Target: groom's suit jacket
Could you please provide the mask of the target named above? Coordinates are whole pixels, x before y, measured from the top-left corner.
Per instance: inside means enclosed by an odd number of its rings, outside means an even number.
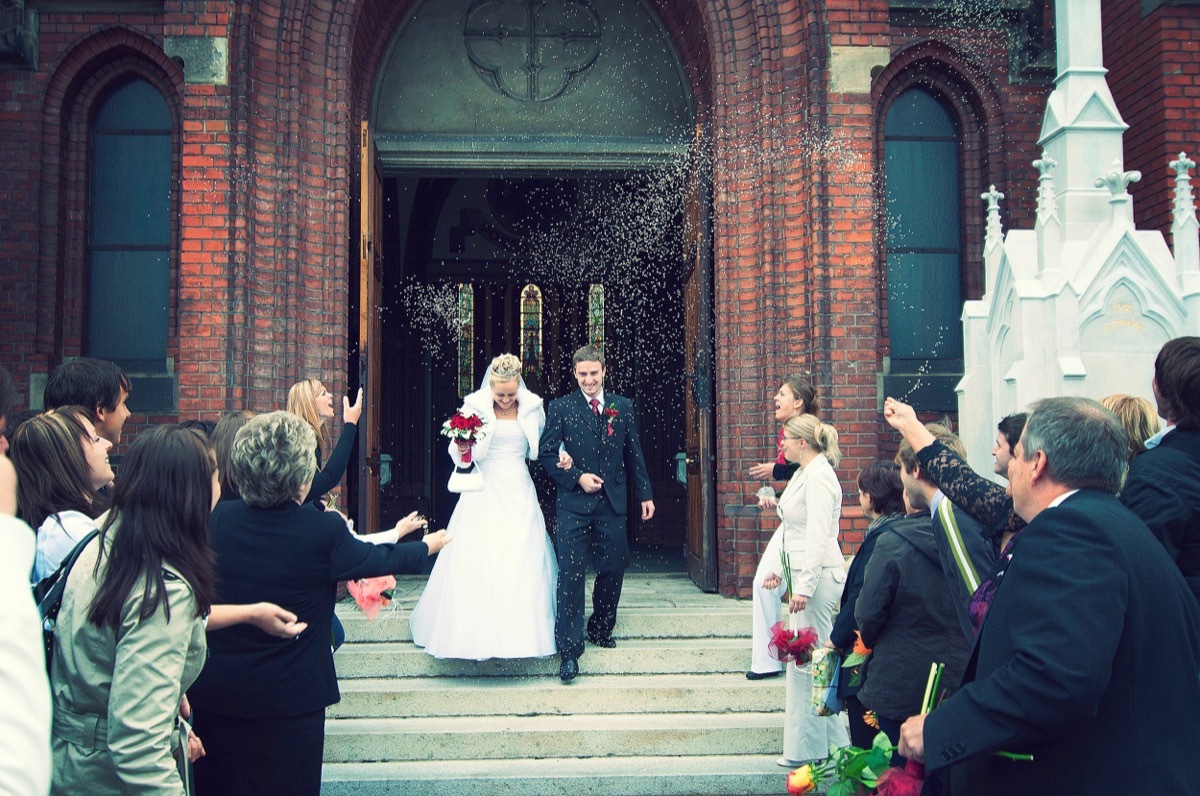
[[[638,501],[652,500],[652,490],[640,442],[633,404],[629,399],[607,392],[602,410],[611,407],[618,412],[609,424],[608,419],[596,417],[581,391],[576,390],[549,403],[546,421],[539,448],[539,460],[558,485],[557,504],[559,508],[581,514],[591,514],[605,497],[619,515],[627,514],[628,482],[632,477],[634,493]],[[601,492],[587,494],[578,484],[578,478],[585,473],[592,473],[604,480]],[[570,471],[557,468],[560,442],[575,462]]]
[[[1036,516],[1013,547],[1013,555],[984,619],[959,691],[930,712],[924,724],[926,768],[930,773],[946,768],[953,796],[1050,794],[1061,796],[1107,793],[1193,794],[1200,779],[1200,758],[1187,743],[1200,710],[1200,612],[1179,572],[1146,527],[1111,494],[1084,489]],[[1012,761],[990,753],[998,750],[1033,754],[1033,761]]]

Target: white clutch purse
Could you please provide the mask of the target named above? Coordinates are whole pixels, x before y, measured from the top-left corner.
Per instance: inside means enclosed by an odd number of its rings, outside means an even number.
[[[449,479],[447,487],[450,492],[459,493],[481,491],[483,484],[482,473],[474,462],[464,467],[456,467]]]

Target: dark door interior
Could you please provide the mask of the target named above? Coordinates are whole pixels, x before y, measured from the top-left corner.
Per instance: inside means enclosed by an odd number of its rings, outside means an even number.
[[[650,524],[630,519],[630,542],[682,558],[687,510],[687,487],[676,480],[676,454],[685,450],[685,320],[683,290],[687,270],[680,253],[678,209],[679,201],[666,202],[651,179],[637,174],[593,176],[398,176],[384,180],[382,236],[383,266],[380,425],[380,527],[386,527],[409,511],[420,508],[440,528],[448,521],[456,497],[444,489],[451,467],[437,428],[459,407],[462,395],[478,388],[491,358],[506,351],[523,357],[527,385],[548,401],[577,388],[570,371],[573,351],[586,342],[602,342],[608,362],[606,389],[634,399],[658,511]],[[553,527],[553,485],[535,464],[531,470]]]

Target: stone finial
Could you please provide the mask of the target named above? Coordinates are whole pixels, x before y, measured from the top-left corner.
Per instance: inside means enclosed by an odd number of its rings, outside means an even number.
[[[981,194],[981,199],[987,201],[987,224],[984,247],[985,251],[1002,242],[1002,229],[1000,215],[999,202],[1005,198],[1005,194],[996,190],[995,184],[991,184],[987,192]]]
[[[1114,199],[1128,195],[1127,189],[1129,184],[1140,181],[1142,176],[1140,171],[1123,171],[1123,165],[1119,159],[1113,161],[1112,170],[1095,181],[1095,188],[1108,187]]]
[[[1043,151],[1042,157],[1031,164],[1039,171],[1038,214],[1039,219],[1055,215],[1057,210],[1051,170],[1058,165],[1056,160],[1050,156],[1048,152]]]
[[[1181,152],[1176,160],[1170,161],[1169,166],[1176,174],[1176,182],[1174,204],[1175,223],[1180,224],[1189,219],[1196,220],[1196,214],[1189,172],[1197,164],[1188,158],[1185,153]]]

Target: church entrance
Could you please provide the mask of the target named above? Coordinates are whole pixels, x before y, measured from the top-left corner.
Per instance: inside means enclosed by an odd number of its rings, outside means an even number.
[[[491,358],[506,351],[521,358],[526,384],[548,401],[577,389],[571,370],[571,355],[585,342],[603,346],[607,362],[606,389],[633,399],[658,512],[648,524],[631,517],[628,536],[635,547],[678,562],[703,589],[716,590],[713,391],[708,179],[702,126],[697,125],[689,88],[670,39],[653,13],[640,0],[613,0],[602,5],[554,0],[509,0],[499,4],[442,0],[418,3],[397,30],[377,72],[370,121],[363,122],[357,194],[360,201],[358,295],[351,298],[351,369],[367,392],[362,481],[356,487],[360,520],[382,528],[416,508],[444,527],[457,500],[445,487],[452,467],[439,427],[481,383]],[[551,528],[554,516],[552,483],[536,464],[533,471]]]
[[[678,188],[670,173],[659,171],[626,174],[491,177],[473,174],[449,176],[400,175],[383,180],[380,388],[380,515],[385,523],[417,507],[439,527],[446,525],[457,498],[445,489],[452,465],[437,427],[460,406],[462,397],[480,387],[489,361],[507,351],[521,358],[526,384],[548,401],[578,389],[570,370],[574,349],[589,342],[603,348],[608,363],[606,389],[632,398],[638,409],[640,433],[658,511],[652,522],[630,521],[630,541],[683,561],[687,489],[676,477],[677,456],[686,455],[684,427],[684,314]],[[553,520],[553,484],[538,465],[532,467],[549,523]],[[676,191],[673,203],[655,195],[658,191]]]

